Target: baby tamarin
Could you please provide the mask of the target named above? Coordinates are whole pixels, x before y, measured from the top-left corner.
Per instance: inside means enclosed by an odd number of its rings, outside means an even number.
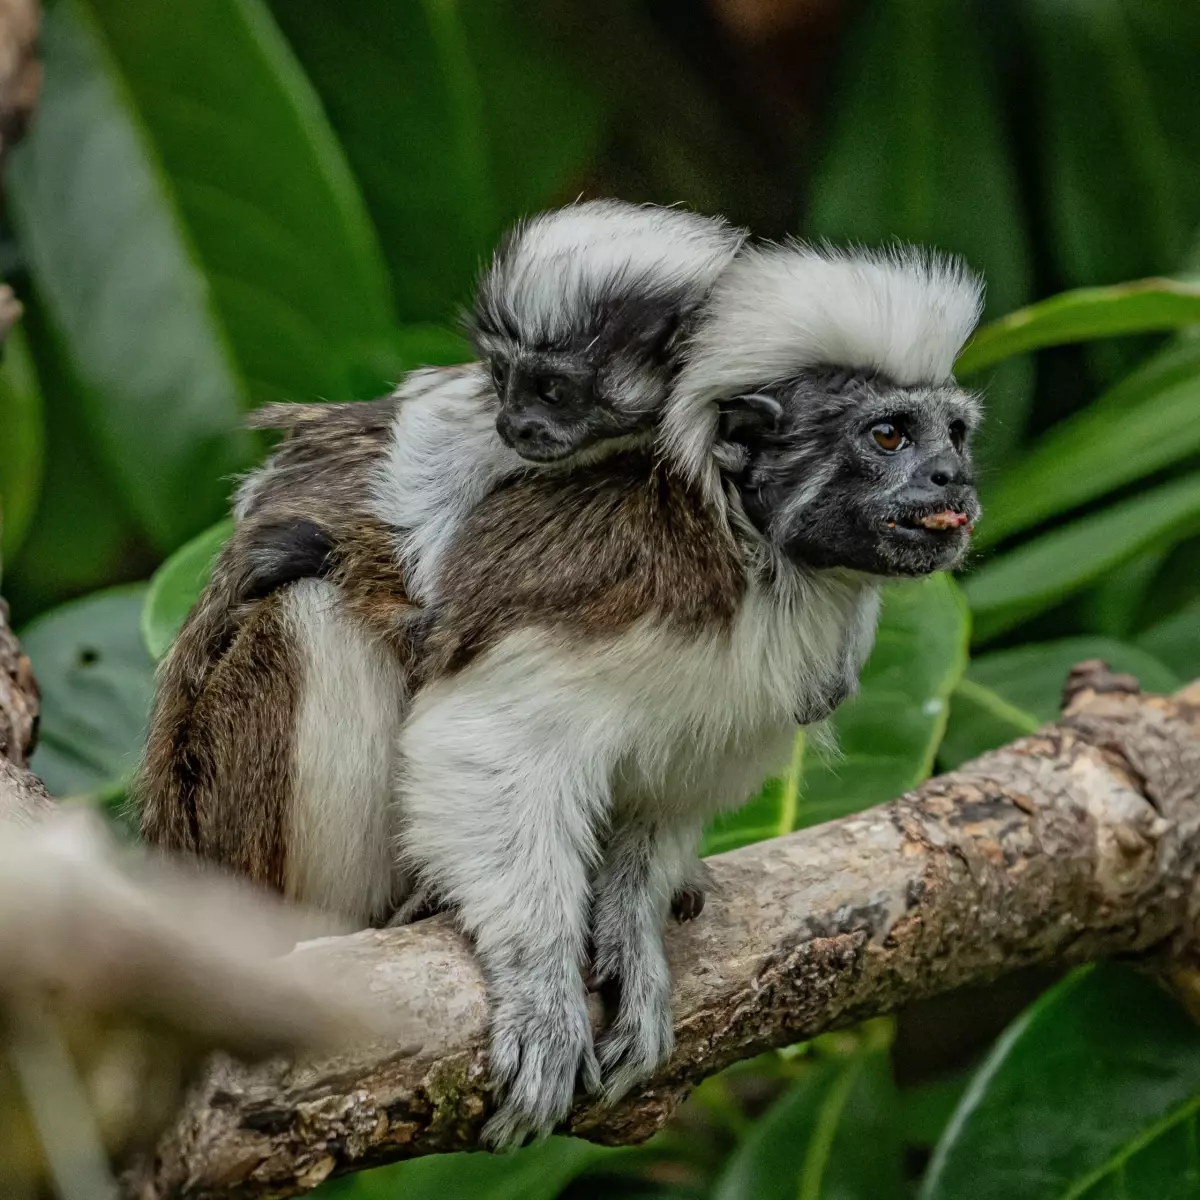
[[[497,1146],[549,1131],[569,1110],[577,1079],[614,1097],[655,1070],[674,1044],[662,931],[669,898],[686,871],[705,823],[720,808],[738,804],[790,751],[797,713],[824,712],[854,687],[873,639],[880,580],[952,567],[962,560],[977,509],[969,447],[979,405],[952,380],[951,364],[980,314],[980,284],[956,263],[909,251],[873,256],[787,246],[744,250],[713,290],[666,408],[662,445],[629,449],[561,476],[537,474],[505,480],[465,514],[441,553],[423,651],[422,682],[400,731],[397,805],[401,862],[448,901],[473,939],[490,983],[491,1071],[505,1098],[483,1132]],[[594,1048],[580,974],[590,937],[597,971],[620,989],[615,1017]]]
[[[147,839],[216,860],[296,898],[365,923],[382,921],[413,895],[394,865],[390,801],[395,735],[405,707],[421,607],[435,598],[438,560],[466,512],[503,479],[556,461],[562,471],[628,437],[651,438],[691,317],[744,238],[722,221],[677,210],[595,201],[540,215],[509,235],[481,279],[470,326],[482,363],[413,373],[394,395],[365,405],[271,405],[253,423],[288,430],[286,441],[237,491],[235,534],[220,556],[209,583],[162,668],[137,792]],[[682,915],[696,911],[703,895],[695,887],[680,894]]]

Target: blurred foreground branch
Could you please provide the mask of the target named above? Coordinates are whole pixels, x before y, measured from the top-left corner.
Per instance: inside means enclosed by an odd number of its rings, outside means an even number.
[[[1080,962],[1112,955],[1143,955],[1162,968],[1193,960],[1200,928],[1200,682],[1172,699],[1139,694],[1135,682],[1090,663],[1073,673],[1062,720],[880,808],[712,859],[720,889],[698,921],[669,932],[678,1044],[673,1059],[650,1084],[612,1109],[581,1099],[572,1117],[571,1132],[607,1143],[639,1142],[660,1127],[693,1082],[739,1059],[906,1005],[914,1000],[1044,961]],[[129,1194],[148,1200],[171,1196],[281,1196],[302,1192],[334,1172],[473,1145],[487,1110],[485,984],[465,943],[440,916],[404,930],[369,931],[302,947],[293,955],[353,992],[385,996],[403,1013],[408,1051],[383,1039],[319,1061],[245,1068],[217,1061],[156,1154],[125,1180]]]
[[[254,893],[235,883],[118,849],[99,817],[84,808],[58,807],[26,764],[34,742],[39,696],[28,661],[20,652],[0,599],[0,1196],[25,1196],[49,1182],[62,1200],[92,1200],[116,1193],[108,1162],[148,1147],[182,1102],[184,1091],[214,1047],[254,1060],[277,1053],[337,1047],[383,1026],[367,1008],[368,994],[337,997],[304,971],[309,964],[297,957],[279,960],[299,939],[330,931],[329,923]]]

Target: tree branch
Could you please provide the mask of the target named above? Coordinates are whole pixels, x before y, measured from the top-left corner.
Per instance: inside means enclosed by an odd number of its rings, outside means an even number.
[[[292,909],[224,878],[207,877],[163,861],[133,861],[119,849],[95,813],[55,803],[27,765],[35,739],[39,695],[32,671],[7,624],[7,608],[0,598],[0,1195],[26,1194],[30,1182],[52,1173],[56,1146],[71,1159],[80,1144],[97,1146],[86,1195],[111,1192],[101,1149],[115,1156],[151,1146],[214,1046],[238,1050],[249,1059],[315,1046],[340,1047],[381,1025],[365,994],[336,996],[305,972],[302,958],[272,959],[301,938],[333,928],[327,920]]]
[[[960,768],[885,806],[710,860],[720,889],[697,922],[668,931],[677,1040],[675,1055],[650,1084],[612,1109],[581,1099],[570,1121],[570,1132],[609,1144],[638,1142],[659,1128],[695,1081],[737,1060],[1031,964],[1139,954],[1163,967],[1192,957],[1200,930],[1200,682],[1171,699],[1129,692],[1130,681],[1089,663],[1072,675],[1062,721]],[[381,1041],[323,1061],[252,1068],[217,1061],[154,1157],[126,1179],[127,1194],[146,1200],[175,1196],[241,1197],[294,1195],[336,1172],[473,1145],[488,1109],[485,984],[465,943],[443,917],[407,929],[367,932],[300,947],[295,956],[350,989],[393,998],[411,1050]]]
[[[43,784],[27,767],[34,746],[39,708],[39,694],[28,658],[22,654],[8,623],[8,608],[0,597],[0,817],[18,820],[25,824],[47,814],[52,809],[52,802]]]

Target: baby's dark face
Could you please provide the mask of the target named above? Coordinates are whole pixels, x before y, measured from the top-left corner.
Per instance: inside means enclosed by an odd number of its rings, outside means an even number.
[[[556,462],[599,442],[636,431],[650,424],[653,415],[623,411],[601,396],[599,368],[586,355],[560,351],[527,351],[514,347],[504,351],[495,351],[490,358],[490,372],[499,407],[495,425],[502,440],[521,456],[535,462]]]
[[[684,297],[673,294],[621,294],[582,303],[577,321],[565,322],[563,330],[551,340],[523,332],[519,313],[511,313],[501,326],[491,310],[477,313],[471,334],[476,353],[488,365],[498,407],[497,429],[502,440],[525,459],[545,463],[558,461],[596,444],[652,428],[657,421],[676,367],[674,348]]]
[[[748,421],[732,404],[726,418],[730,439],[747,447],[737,484],[744,508],[756,527],[794,561],[817,567],[846,567],[884,576],[915,576],[958,566],[968,549],[970,532],[980,513],[970,453],[970,438],[978,418],[977,400],[954,385],[905,387],[843,371],[810,372],[757,398],[757,409]]]

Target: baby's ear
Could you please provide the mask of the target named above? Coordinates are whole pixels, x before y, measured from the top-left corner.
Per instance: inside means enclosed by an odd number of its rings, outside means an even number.
[[[660,365],[667,365],[674,359],[677,341],[681,330],[681,314],[675,309],[667,309],[639,322],[636,333],[631,340],[636,354],[643,360]]]
[[[744,442],[764,433],[773,432],[778,429],[783,410],[781,403],[772,395],[763,391],[738,396],[719,402],[718,407],[720,416],[719,427],[721,439],[727,441]]]

